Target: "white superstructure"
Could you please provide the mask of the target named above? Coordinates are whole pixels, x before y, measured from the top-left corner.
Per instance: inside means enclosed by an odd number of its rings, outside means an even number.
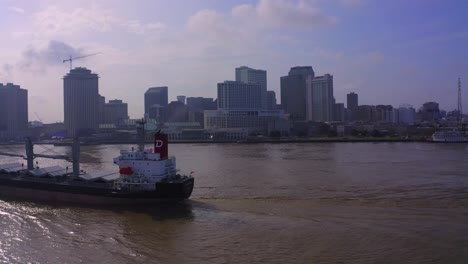
[[[468,142],[468,136],[465,131],[459,130],[455,128],[445,128],[437,131],[432,135],[432,141],[435,142]]]
[[[148,149],[143,152],[135,151],[121,150],[120,155],[114,159],[114,164],[118,164],[119,168],[120,174],[128,176],[127,178],[140,178],[145,181],[153,183],[158,182],[168,177],[176,174],[176,161],[175,157],[170,157],[166,159],[161,159],[159,153],[153,153],[151,149]]]

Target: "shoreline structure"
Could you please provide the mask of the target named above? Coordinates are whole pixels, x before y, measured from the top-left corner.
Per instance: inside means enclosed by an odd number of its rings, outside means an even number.
[[[430,140],[423,138],[412,139],[392,138],[321,138],[287,139],[275,139],[267,138],[265,139],[257,139],[235,140],[169,140],[169,143],[174,144],[230,144],[234,143],[241,144],[260,144],[264,143],[271,144],[298,143],[381,143],[389,143],[393,142],[398,143],[407,142],[416,143],[414,142],[427,143],[435,143]],[[114,141],[81,142],[83,146],[88,145],[103,145],[110,144],[108,145],[121,144],[129,144],[130,142],[116,140]],[[37,142],[34,144],[52,144],[56,146],[67,146],[71,144],[68,142]],[[149,140],[147,143],[151,143]]]

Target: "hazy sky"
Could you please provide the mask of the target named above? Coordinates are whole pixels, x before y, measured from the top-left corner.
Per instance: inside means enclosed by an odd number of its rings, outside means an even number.
[[[35,112],[46,122],[63,121],[63,77],[69,70],[69,64],[61,62],[70,55],[76,56],[99,52],[100,54],[76,61],[73,65],[87,67],[100,75],[99,92],[108,99],[121,99],[128,103],[131,118],[141,117],[144,110],[143,95],[149,86],[169,86],[169,100],[174,100],[177,95],[216,97],[216,83],[235,78],[234,68],[242,65],[268,70],[268,90],[275,90],[280,101],[280,76],[286,75],[290,67],[312,65],[317,75],[334,74],[336,102],[345,102],[347,93],[353,91],[359,93],[359,104],[391,104],[396,107],[406,102],[417,108],[425,101],[438,101],[443,109],[450,110],[455,109],[457,98],[457,78],[461,77],[464,84],[464,107],[468,110],[468,0],[244,0],[216,0],[62,1],[0,0],[0,82],[14,82],[29,91],[29,104],[30,120],[36,119]]]

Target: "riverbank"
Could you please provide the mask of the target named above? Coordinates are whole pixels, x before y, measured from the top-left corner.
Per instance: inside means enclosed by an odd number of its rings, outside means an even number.
[[[364,137],[336,137],[334,138],[279,138],[281,139],[273,138],[259,138],[240,140],[169,140],[169,143],[174,144],[234,144],[232,143],[241,144],[277,144],[300,143],[377,143],[406,143],[404,142],[411,143],[417,142],[426,143],[435,143],[430,140],[423,138],[412,138],[408,139],[406,138],[386,137],[382,138]],[[100,145],[135,144],[135,141],[125,140],[101,140],[99,141],[82,141],[80,145]],[[68,146],[73,143],[70,141],[51,141],[47,140],[45,141],[37,141],[33,144],[42,145],[48,145],[52,144],[56,146]],[[0,145],[22,145],[25,143],[18,142],[0,143]],[[146,144],[152,144],[152,141],[147,141]]]
[[[393,142],[412,142],[410,143],[417,142],[432,143],[432,141],[422,138],[415,139],[395,138],[374,138],[370,137],[366,138],[350,138],[344,137],[342,138],[283,138],[279,139],[273,138],[259,138],[240,140],[169,140],[169,143],[174,144],[277,144],[300,143],[363,143],[370,142],[368,143]],[[89,142],[85,141],[80,144],[83,145],[101,145],[105,144],[109,145],[124,144],[135,144],[135,141],[125,140],[102,140],[100,141],[95,141]],[[70,141],[43,141],[39,142],[34,142],[34,144],[52,144],[56,146],[66,146],[71,145]],[[146,144],[152,144],[152,141],[147,141]]]

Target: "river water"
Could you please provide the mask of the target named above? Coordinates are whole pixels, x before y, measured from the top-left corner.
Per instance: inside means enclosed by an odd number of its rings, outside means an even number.
[[[174,144],[170,146],[170,154],[175,155],[181,172],[194,172],[195,188],[190,201],[175,205],[161,205],[150,208],[96,208],[16,202],[0,198],[0,262],[11,263],[305,263],[468,263],[468,144],[390,143],[315,143],[311,144]],[[82,146],[82,168],[88,170],[113,169],[112,159],[123,148],[130,148],[130,145]],[[22,152],[22,147],[0,146],[0,150]],[[68,165],[61,161],[39,160],[39,165],[56,164]],[[70,153],[68,147],[57,147],[52,150],[57,153]],[[45,151],[52,146],[34,146],[37,153]],[[0,158],[0,163],[15,161],[15,158]]]

